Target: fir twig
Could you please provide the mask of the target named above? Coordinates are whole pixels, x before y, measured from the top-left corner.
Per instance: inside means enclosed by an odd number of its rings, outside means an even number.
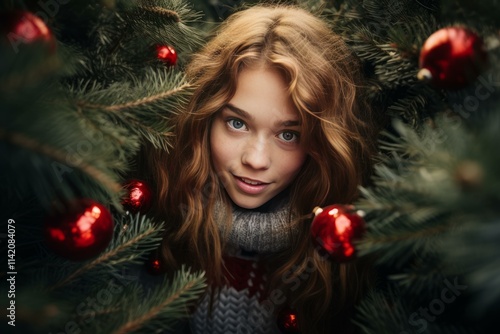
[[[123,109],[127,109],[147,104],[149,104],[158,100],[167,98],[181,91],[188,89],[193,85],[186,83],[179,87],[154,95],[142,98],[134,101],[130,101],[126,103],[118,105],[108,105],[110,106],[102,105],[98,105],[87,103],[84,101],[79,101],[77,104],[78,106],[86,108],[101,109],[108,111],[119,111]]]
[[[113,258],[122,253],[125,253],[128,249],[138,245],[155,235],[161,233],[164,225],[154,226],[151,224],[145,224],[144,219],[141,221],[136,221],[136,226],[140,224],[145,226],[144,231],[127,240],[126,238],[115,247],[113,247],[108,251],[102,254],[94,260],[89,262],[73,272],[57,283],[48,288],[49,291],[58,289],[66,285],[85,273],[101,264],[108,262]]]
[[[80,170],[103,185],[111,191],[115,192],[119,192],[121,188],[119,184],[110,180],[109,177],[93,166],[82,160],[78,164],[72,163],[66,159],[66,154],[55,148],[37,141],[22,134],[9,132],[1,128],[0,129],[0,138],[18,146],[49,157],[52,159]]]
[[[130,333],[142,327],[150,322],[154,318],[158,317],[170,307],[176,310],[179,308],[173,307],[175,304],[188,302],[198,297],[198,294],[205,288],[204,279],[204,273],[189,274],[183,266],[174,279],[171,288],[172,292],[166,296],[166,298],[156,305],[153,306],[140,316],[127,322],[112,333],[115,334]]]
[[[172,10],[157,6],[140,6],[139,8],[146,11],[162,16],[163,18],[170,19],[177,23],[182,21],[178,13]]]

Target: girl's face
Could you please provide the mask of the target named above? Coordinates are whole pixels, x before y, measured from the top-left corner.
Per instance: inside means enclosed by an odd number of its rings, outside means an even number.
[[[246,68],[238,75],[236,93],[226,106],[217,114],[212,125],[210,141],[213,165],[229,196],[236,205],[249,209],[260,207],[291,184],[298,174],[306,158],[306,152],[300,143],[300,131],[299,116],[295,109],[282,76],[275,70],[264,67]]]

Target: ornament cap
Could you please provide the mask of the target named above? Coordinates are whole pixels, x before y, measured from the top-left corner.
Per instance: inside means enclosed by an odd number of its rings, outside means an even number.
[[[314,213],[315,217],[316,216],[322,212],[324,210],[321,207],[317,206],[311,211]]]
[[[432,80],[432,75],[431,71],[426,68],[422,68],[417,74],[417,78],[421,81],[428,82]]]
[[[361,210],[356,210],[356,214],[361,217],[364,218],[366,215],[365,211]]]

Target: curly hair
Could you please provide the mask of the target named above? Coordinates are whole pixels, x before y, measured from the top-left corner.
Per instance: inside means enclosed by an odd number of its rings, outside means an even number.
[[[289,223],[300,230],[291,248],[267,259],[274,269],[271,273],[270,287],[286,292],[289,302],[298,310],[302,332],[328,332],[326,319],[345,320],[346,310],[350,310],[361,294],[365,279],[358,264],[333,264],[321,258],[312,245],[310,238],[310,214],[315,206],[323,206],[334,203],[351,203],[358,195],[358,186],[367,182],[371,167],[375,146],[369,108],[363,104],[360,64],[346,44],[325,21],[303,9],[294,6],[276,5],[259,5],[235,13],[222,23],[214,36],[202,50],[194,55],[187,69],[187,75],[194,88],[193,94],[184,111],[178,114],[174,120],[175,128],[174,149],[165,156],[156,156],[155,170],[159,201],[158,213],[167,218],[167,230],[162,249],[163,258],[170,268],[175,269],[182,263],[204,270],[209,282],[220,283],[222,278],[222,260],[224,237],[220,235],[213,208],[217,201],[229,202],[211,162],[210,149],[210,128],[215,115],[235,95],[237,78],[242,69],[263,64],[280,71],[287,83],[290,96],[298,112],[301,126],[301,140],[307,148],[307,159],[291,186],[291,205],[295,219]],[[302,281],[294,290],[287,282]],[[308,278],[303,282],[305,271]]]

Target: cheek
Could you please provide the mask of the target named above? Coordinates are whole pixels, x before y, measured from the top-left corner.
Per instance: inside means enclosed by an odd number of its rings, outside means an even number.
[[[227,141],[217,136],[211,136],[210,144],[211,152],[211,161],[215,174],[225,189],[228,184],[230,175],[229,173],[231,169],[231,153],[232,151]]]
[[[222,138],[220,130],[217,126],[213,126],[210,138],[210,151],[212,163],[214,167],[216,172],[218,173],[224,168],[223,163],[229,159],[228,154],[231,150],[226,146],[228,146],[227,141]]]
[[[292,182],[295,177],[300,171],[305,162],[306,158],[306,154],[302,152],[298,152],[298,153],[291,156],[281,158],[280,170],[282,175],[286,175],[289,179],[288,182]]]

